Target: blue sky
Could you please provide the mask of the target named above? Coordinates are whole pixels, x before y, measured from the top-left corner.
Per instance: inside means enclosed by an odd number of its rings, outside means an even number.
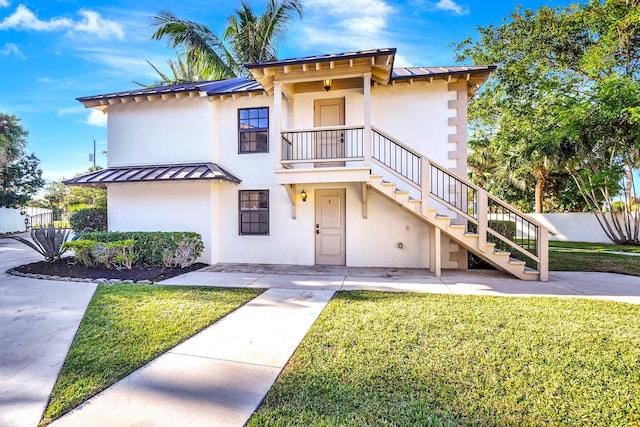
[[[97,143],[97,163],[106,167],[106,156],[99,153],[106,148],[107,135],[105,117],[96,111],[86,109],[74,98],[135,88],[134,80],[152,84],[158,77],[148,64],[147,60],[166,71],[166,59],[175,58],[175,53],[162,41],[151,41],[150,17],[163,10],[168,10],[181,17],[203,23],[218,34],[222,32],[226,18],[240,5],[238,0],[193,0],[178,2],[166,0],[112,0],[108,2],[93,0],[0,0],[0,112],[17,115],[29,135],[28,152],[34,152],[41,161],[44,177],[48,180],[67,178],[89,169],[93,138]],[[452,44],[477,35],[476,27],[498,24],[520,4],[525,8],[536,9],[542,5],[561,6],[571,2],[554,0],[507,1],[461,0],[304,0],[304,18],[291,26],[286,42],[279,49],[279,58],[284,58],[376,48],[397,47],[396,66],[427,66],[454,65]],[[265,1],[247,1],[255,10],[262,12]]]

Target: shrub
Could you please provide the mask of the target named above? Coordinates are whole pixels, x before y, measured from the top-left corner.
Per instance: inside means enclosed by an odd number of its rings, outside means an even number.
[[[82,209],[75,212],[71,215],[70,220],[71,228],[77,233],[107,231],[107,212],[106,208],[88,208],[86,209]]]
[[[82,238],[99,242],[104,242],[108,243],[125,240],[135,240],[135,252],[137,255],[137,264],[153,266],[165,266],[167,263],[175,265],[180,265],[184,268],[192,264],[201,254],[204,248],[201,237],[198,233],[188,232],[87,232],[82,234]],[[185,260],[181,262],[175,260]]]
[[[136,241],[131,239],[127,240],[115,241],[107,243],[84,239],[68,242],[63,245],[65,249],[70,249],[74,250],[76,260],[88,267],[93,267],[100,264],[106,268],[127,269],[131,269],[137,257],[135,247]]]
[[[118,269],[131,269],[133,264],[137,257],[135,249],[136,240],[131,239],[107,243],[105,248],[111,256],[110,262]]]
[[[184,238],[177,243],[176,249],[172,251],[166,248],[163,255],[163,267],[177,267],[184,268],[193,264],[202,251],[202,248],[198,248],[198,241],[195,239]]]
[[[97,242],[90,240],[75,240],[64,243],[63,248],[66,249],[70,249],[74,251],[76,260],[88,267],[92,267],[96,265],[93,255],[93,248]]]

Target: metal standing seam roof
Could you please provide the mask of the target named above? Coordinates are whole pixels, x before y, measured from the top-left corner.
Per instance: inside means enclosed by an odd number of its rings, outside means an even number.
[[[78,101],[83,103],[93,101],[97,101],[128,97],[161,95],[170,94],[197,92],[205,96],[259,92],[264,92],[264,90],[258,82],[244,78],[238,78],[234,79],[188,83],[177,85],[161,86],[124,91],[110,93],[76,98]]]
[[[296,65],[300,64],[333,61],[363,58],[386,55],[395,55],[396,51],[396,48],[385,48],[383,49],[377,49],[340,53],[316,55],[304,57],[286,59],[255,62],[253,63],[248,63],[244,65],[247,69],[271,67],[276,66]]]
[[[438,77],[452,75],[463,75],[471,73],[474,74],[488,73],[494,71],[496,68],[495,64],[490,66],[463,66],[429,67],[414,67],[394,68],[392,74],[392,80],[397,80],[430,77]]]
[[[240,184],[241,180],[223,167],[211,162],[203,163],[175,164],[111,167],[93,172],[63,181],[68,185],[83,186],[104,187],[108,184],[112,183],[135,182],[156,182],[175,181],[198,180],[222,180]]]

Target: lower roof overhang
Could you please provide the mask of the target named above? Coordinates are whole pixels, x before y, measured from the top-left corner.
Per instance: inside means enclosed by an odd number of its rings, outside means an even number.
[[[211,180],[221,180],[239,184],[241,180],[223,167],[211,162],[202,163],[195,163],[152,165],[128,166],[111,167],[86,174],[63,181],[65,185],[76,186],[84,186],[98,188],[106,188],[107,184],[138,182],[165,182]]]

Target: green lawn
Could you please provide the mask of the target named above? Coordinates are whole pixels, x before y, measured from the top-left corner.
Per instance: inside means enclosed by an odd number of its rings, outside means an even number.
[[[339,292],[315,323],[259,409],[249,422],[249,426],[295,425],[306,426],[381,425],[408,426],[517,426],[580,425],[629,426],[640,422],[640,306],[598,300],[462,296],[359,292]]]
[[[224,289],[197,287],[180,287],[119,284],[115,285],[99,285],[88,307],[54,388],[50,401],[40,425],[47,424],[182,341],[191,336],[260,294],[264,290],[248,289]]]
[[[640,245],[619,245],[599,243],[579,242],[553,241],[549,241],[550,250],[555,250],[560,248],[565,249],[569,249],[584,250],[600,252],[606,251],[615,252],[623,252],[640,253]]]
[[[549,268],[552,271],[582,271],[609,272],[640,276],[640,256],[633,256],[613,254],[608,252],[627,252],[640,254],[640,246],[618,245],[591,243],[550,241]]]

